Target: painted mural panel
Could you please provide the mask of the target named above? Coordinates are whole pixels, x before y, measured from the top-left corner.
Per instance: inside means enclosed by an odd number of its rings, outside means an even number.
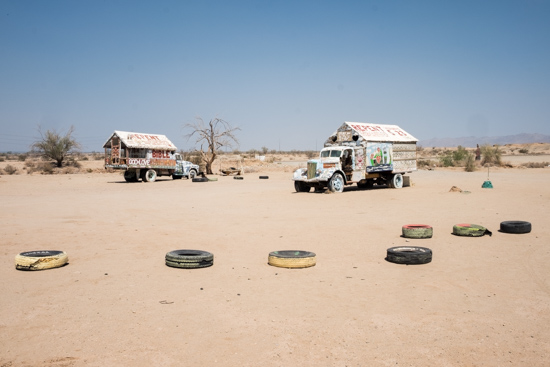
[[[367,143],[367,172],[393,171],[392,150],[392,143],[377,142]]]

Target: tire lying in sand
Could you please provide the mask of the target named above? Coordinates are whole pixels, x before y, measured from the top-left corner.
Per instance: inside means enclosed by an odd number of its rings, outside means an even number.
[[[192,178],[192,182],[207,182],[209,181],[208,178],[204,177],[194,177],[196,178]]]
[[[522,221],[504,221],[500,223],[500,231],[506,233],[512,233],[517,234],[530,233],[532,228],[531,224],[530,222]]]
[[[259,179],[269,179],[269,176],[259,176]]]
[[[431,249],[423,247],[417,247],[402,246],[398,247],[394,247],[387,249],[387,255],[386,260],[393,263],[402,264],[413,265],[430,263],[432,260],[432,253]]]
[[[243,180],[243,177],[241,176],[234,176],[233,178],[237,180]]]
[[[202,268],[209,267],[213,265],[213,254],[209,252],[198,250],[193,250],[183,249],[181,250],[176,250],[168,252],[165,257],[165,262],[167,266],[178,268],[184,268],[188,269],[197,268]]]
[[[268,264],[273,266],[285,268],[304,268],[311,267],[316,265],[316,254],[312,252],[307,251],[291,250],[286,250],[282,251],[274,251],[269,253],[268,260]]]
[[[432,238],[433,234],[433,229],[431,226],[422,224],[410,224],[402,226],[402,231],[403,237],[407,238],[422,239],[428,238]]]
[[[15,256],[15,265],[17,270],[42,270],[61,267],[68,263],[68,255],[64,251],[50,250],[44,250],[38,251],[23,252]]]
[[[209,182],[210,181],[214,182],[218,181],[218,178],[216,177],[209,177],[207,178]]]
[[[453,226],[453,234],[456,235],[461,236],[478,237],[482,236],[486,234],[490,236],[493,233],[486,228],[480,225],[472,224],[458,224]]]

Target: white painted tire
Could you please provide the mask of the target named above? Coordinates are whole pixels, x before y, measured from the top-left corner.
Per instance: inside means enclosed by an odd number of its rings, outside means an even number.
[[[15,265],[17,270],[42,270],[60,267],[68,263],[68,257],[66,253],[62,251],[46,250],[41,251],[37,251],[23,252],[15,256]]]
[[[390,185],[393,189],[394,188],[398,189],[403,187],[403,178],[402,174],[398,173],[394,175],[393,176],[391,179]]]
[[[145,174],[144,179],[145,177],[145,182],[155,182],[156,178],[157,178],[157,174],[155,170],[151,169],[149,169]]]

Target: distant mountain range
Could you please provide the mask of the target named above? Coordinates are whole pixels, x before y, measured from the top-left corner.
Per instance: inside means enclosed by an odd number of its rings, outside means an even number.
[[[493,145],[518,144],[541,143],[550,143],[550,135],[538,134],[516,134],[518,135],[513,135],[493,137],[476,137],[472,136],[468,137],[448,138],[436,138],[421,140],[416,144],[425,148],[432,147],[456,147],[459,145],[465,147],[476,147],[476,144],[482,145],[486,144]]]

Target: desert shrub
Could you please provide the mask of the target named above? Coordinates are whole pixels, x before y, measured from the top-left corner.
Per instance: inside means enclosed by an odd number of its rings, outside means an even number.
[[[450,167],[454,165],[453,158],[453,153],[450,151],[445,151],[439,159],[440,162],[443,167]]]
[[[25,162],[25,166],[28,168],[32,168],[36,165],[35,164],[32,160],[26,160]]]
[[[529,152],[528,149],[522,148],[523,149],[519,149],[519,153],[526,154]]]
[[[308,151],[306,152],[306,156],[309,160],[310,159],[317,157],[319,154],[318,152],[314,151]]]
[[[42,174],[53,174],[54,172],[54,167],[51,162],[44,162],[44,161],[37,164],[33,171],[39,172]]]
[[[5,160],[5,158],[4,157],[0,157],[0,162],[4,162]]]
[[[89,160],[88,156],[85,155],[79,158],[81,161],[87,161]]]
[[[484,165],[488,164],[492,164],[496,166],[500,166],[502,163],[501,159],[502,153],[499,146],[498,145],[492,146],[488,145],[484,145],[480,147],[482,156],[482,159],[481,164]]]
[[[16,173],[17,172],[17,168],[13,166],[8,164],[4,169],[4,172],[9,175],[12,175]]]
[[[27,159],[28,155],[26,154],[19,154],[17,157],[19,161],[23,162]]]
[[[474,172],[476,169],[475,161],[475,157],[474,154],[470,153],[467,153],[467,154],[464,161],[465,161],[465,171],[468,172]]]
[[[459,145],[457,148],[457,150],[452,153],[453,161],[456,162],[460,162],[464,160],[467,156],[468,154],[467,150],[463,147]]]
[[[430,167],[431,165],[431,161],[429,160],[419,159],[417,162],[417,167],[419,168]]]
[[[68,156],[70,157],[66,158],[66,166],[69,167],[80,168],[81,166],[81,164],[76,160],[74,156]]]
[[[93,171],[93,169],[89,168],[85,171],[88,173],[92,173]]]
[[[524,163],[520,166],[524,167],[529,168],[545,168],[549,166],[550,166],[550,163],[548,162],[526,162],[528,163]]]

